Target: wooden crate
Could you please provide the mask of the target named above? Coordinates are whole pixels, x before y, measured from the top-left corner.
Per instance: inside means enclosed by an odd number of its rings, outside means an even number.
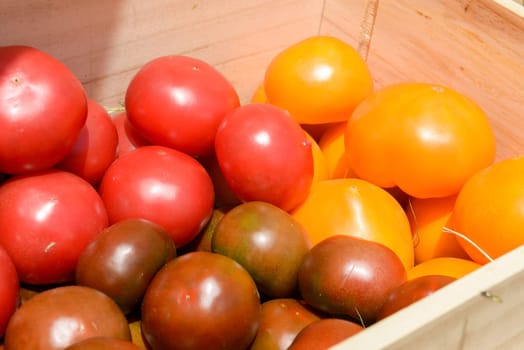
[[[43,49],[61,60],[77,74],[91,97],[110,108],[122,104],[126,86],[136,71],[149,59],[168,54],[184,54],[203,59],[216,67],[229,78],[237,89],[243,102],[247,101],[263,77],[263,68],[279,50],[309,35],[328,34],[338,36],[357,48],[361,35],[361,26],[367,6],[367,0],[148,0],[80,0],[60,1],[38,0],[0,0],[0,45],[25,44]],[[377,87],[400,81],[425,81],[447,85],[471,97],[486,111],[492,122],[497,138],[497,160],[524,154],[524,116],[522,110],[524,99],[524,9],[516,0],[381,0],[378,8],[367,59]],[[524,349],[524,249],[519,248],[408,308],[382,321],[335,347],[341,349]]]

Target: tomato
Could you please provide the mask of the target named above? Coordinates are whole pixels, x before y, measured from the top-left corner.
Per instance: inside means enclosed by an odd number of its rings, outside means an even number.
[[[361,238],[383,244],[394,251],[399,257],[407,270],[413,266],[414,262],[413,242],[408,219],[404,210],[393,196],[382,188],[363,180],[354,178],[346,179],[332,179],[319,182],[313,185],[307,199],[292,211],[293,217],[304,226],[314,245],[326,238],[336,235],[347,235]]]
[[[191,57],[174,55],[159,57],[148,62],[140,69],[128,85],[125,97],[125,105],[129,121],[134,125],[141,135],[154,144],[171,147],[194,156],[208,155],[213,152],[215,134],[218,126],[226,113],[240,105],[239,98],[236,91],[229,81],[216,69],[204,61]]]
[[[356,177],[350,166],[348,158],[345,153],[345,144],[344,140],[347,123],[342,121],[341,123],[331,124],[329,128],[323,133],[318,142],[320,148],[328,167],[329,178],[343,178]]]
[[[319,320],[322,314],[310,307],[310,306],[299,300],[291,298],[274,298],[266,301],[262,303],[260,319],[260,325],[255,338],[249,349],[252,350],[287,350],[289,346],[293,341],[298,333],[305,327],[313,322]]]
[[[116,350],[137,350],[144,349],[134,344],[130,341],[112,337],[105,337],[101,336],[99,337],[95,337],[89,338],[73,344],[65,348],[64,350],[109,350],[107,349]]]
[[[461,234],[474,243],[476,247],[463,238],[457,237],[458,241],[472,259],[482,265],[489,261],[485,254],[494,259],[524,244],[524,213],[522,209],[522,205],[524,198],[524,179],[522,175],[524,168],[524,157],[520,156],[499,161],[491,166],[475,174],[468,180],[459,193],[450,218],[450,227]],[[484,253],[480,252],[479,247]]]
[[[419,277],[408,280],[392,290],[390,292],[386,301],[382,307],[376,320],[380,320],[426,297],[432,294],[436,291],[456,280],[456,278],[443,275],[424,275]]]
[[[94,185],[98,184],[106,170],[115,158],[118,144],[118,136],[116,128],[106,110],[95,101],[88,98],[88,106],[87,119],[72,149],[66,156],[57,166],[60,169],[69,171],[83,178],[90,183]]]
[[[176,150],[162,146],[152,145],[141,147],[116,159],[107,170],[100,184],[99,192],[105,204],[111,224],[130,218],[143,218],[154,222],[165,228],[173,238],[177,247],[181,247],[194,239],[211,217],[214,204],[214,193],[212,181],[204,168],[198,161],[186,154]]]
[[[306,136],[311,143],[311,146],[313,158],[313,164],[314,168],[313,173],[313,178],[312,182],[315,183],[319,181],[325,180],[329,178],[329,172],[327,163],[325,158],[317,142],[310,134],[306,132]]]
[[[64,64],[48,54],[35,48],[24,46],[5,46],[0,48],[0,118],[0,173],[17,174],[47,169],[56,164],[67,155],[73,146],[87,118],[87,105],[85,92],[79,80]]]
[[[176,250],[174,242],[168,232],[158,224],[142,219],[127,219],[118,222],[106,228],[94,239],[88,245],[79,258],[76,268],[75,280],[76,284],[91,287],[103,292],[114,300],[126,315],[131,313],[139,303],[149,283],[157,271],[165,264],[176,256]]]
[[[88,338],[102,336],[112,337],[129,341],[131,336],[127,320],[117,305],[113,300],[103,293],[88,287],[70,285],[52,288],[37,294],[20,307],[13,315],[6,330],[4,344],[6,349],[15,350],[54,350],[63,349],[70,345]]]
[[[362,326],[354,322],[339,318],[323,318],[311,323],[302,329],[297,335],[287,350],[323,350],[327,349],[364,330]]]
[[[373,91],[373,81],[367,65],[355,49],[340,39],[329,36],[313,36],[289,46],[275,56],[266,68],[264,80],[264,87],[268,102],[287,110],[300,124],[319,124],[346,121],[350,116],[354,108]]]
[[[47,170],[24,175],[18,175],[11,178],[0,187],[0,243],[11,257],[16,267],[21,281],[30,284],[50,284],[73,280],[75,267],[80,255],[90,241],[96,237],[108,224],[107,212],[99,195],[90,184],[78,176],[68,172],[57,170]]]
[[[10,257],[2,246],[0,244],[0,323],[0,339],[3,337],[7,324],[10,318],[15,311],[18,303],[19,292],[20,290],[19,280],[15,266]]]
[[[260,308],[260,299],[255,283],[247,271],[233,260],[223,255],[207,252],[193,252],[178,257],[168,263],[156,274],[145,293],[142,305],[142,331],[147,344],[153,349],[246,349],[253,340],[259,326]]]
[[[311,143],[298,123],[285,111],[277,107],[267,104],[248,104],[240,107],[227,114],[218,128],[215,141],[215,149],[218,162],[228,185],[238,198],[243,201],[252,201],[256,200],[268,202],[288,211],[295,207],[305,199],[313,180],[314,167]]]
[[[228,256],[242,265],[251,275],[255,281],[260,292],[265,296],[276,298],[291,297],[296,294],[298,269],[305,255],[311,247],[310,239],[302,225],[295,220],[289,213],[271,204],[258,201],[253,201],[238,205],[227,212],[217,224],[212,239],[212,248],[213,252]]]
[[[224,216],[228,209],[221,207],[213,209],[212,217],[208,222],[203,230],[188,244],[183,247],[184,248],[181,252],[181,254],[193,251],[203,251],[212,252],[212,240],[218,223]]]
[[[133,150],[142,146],[151,144],[141,136],[140,136],[137,130],[132,126],[127,117],[127,113],[124,111],[111,116],[111,119],[116,129],[118,137],[117,156],[125,154]]]
[[[228,184],[221,169],[215,154],[200,158],[199,159],[200,163],[202,164],[210,176],[213,183],[215,194],[215,207],[232,207],[242,202],[237,198],[237,197]]]
[[[300,293],[305,302],[319,310],[335,316],[348,316],[357,321],[367,325],[374,322],[390,291],[406,281],[406,271],[400,259],[392,250],[381,244],[350,236],[339,235],[327,238],[316,245],[307,253],[299,269],[298,280]]]
[[[470,176],[494,162],[495,156],[495,140],[493,131],[486,115],[477,104],[462,94],[446,87],[423,83],[399,83],[385,87],[368,97],[356,108],[348,122],[344,138],[346,154],[353,170],[357,176],[385,188],[397,186],[410,196],[420,198],[446,197],[457,193]]]
[[[457,278],[463,277],[481,267],[482,265],[469,259],[450,257],[436,257],[417,264],[411,269],[406,272],[409,280],[428,275],[442,275]]]

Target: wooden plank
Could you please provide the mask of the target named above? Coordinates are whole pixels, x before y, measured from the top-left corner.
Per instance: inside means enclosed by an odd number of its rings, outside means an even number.
[[[447,286],[428,297],[369,327],[364,331],[335,346],[332,350],[356,349],[376,350],[380,349],[397,350],[423,349],[428,350],[478,350],[502,348],[506,349],[522,347],[521,341],[524,336],[524,300],[521,293],[524,288],[524,247],[520,247]],[[483,291],[498,296],[492,299],[482,295]]]
[[[437,0],[431,1],[400,0],[380,2],[368,58],[368,63],[377,88],[400,81],[424,81],[443,84],[455,89],[475,100],[483,108],[490,118],[498,140],[497,158],[501,159],[524,153],[524,139],[515,133],[514,129],[524,129],[524,119],[520,113],[524,99],[524,20],[519,13],[509,10],[490,0]],[[365,0],[352,1],[347,11],[343,11],[344,4],[343,0],[327,0],[322,27],[322,33],[340,36],[351,43],[355,43],[355,27],[362,17]]]

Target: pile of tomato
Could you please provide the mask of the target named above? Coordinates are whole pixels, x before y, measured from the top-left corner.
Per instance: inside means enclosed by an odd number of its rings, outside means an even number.
[[[370,69],[354,48],[336,37],[314,36],[285,48],[265,67],[264,78],[249,102],[242,103],[232,83],[215,68],[198,58],[175,55],[156,58],[144,64],[128,84],[122,111],[111,113],[86,94],[80,81],[61,61],[36,48],[21,46],[0,47],[0,340],[4,350],[33,349],[322,349],[342,341],[524,243],[524,214],[520,204],[524,198],[524,158],[496,159],[496,137],[486,113],[465,94],[432,82],[403,82],[376,89]]]

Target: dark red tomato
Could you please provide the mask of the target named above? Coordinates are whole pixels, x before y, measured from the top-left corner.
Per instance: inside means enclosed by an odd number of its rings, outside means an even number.
[[[380,320],[427,296],[432,294],[441,288],[456,280],[455,278],[449,276],[439,275],[427,275],[408,280],[390,292],[386,301],[382,307],[376,320]]]
[[[3,247],[0,244],[0,340],[4,334],[7,324],[10,318],[15,311],[18,303],[20,287],[16,269],[11,259]]]
[[[208,349],[235,350],[246,349],[254,338],[259,325],[260,311],[260,300],[256,285],[246,270],[230,258],[210,252],[192,252],[176,258],[164,266],[155,276],[147,289],[142,303],[141,318],[142,333],[146,342],[153,349]]]
[[[17,174],[46,169],[53,166],[65,157],[74,145],[87,116],[87,105],[85,92],[79,80],[65,65],[50,55],[35,48],[24,46],[5,46],[0,48],[0,118],[0,173]]]
[[[181,247],[194,239],[207,223],[211,216],[214,205],[214,193],[212,181],[204,168],[198,161],[186,154],[164,146],[151,145],[141,147],[132,152],[117,158],[107,170],[100,184],[99,191],[106,207],[111,224],[130,218],[143,218],[154,222],[162,226],[171,234],[177,247]]]
[[[241,202],[234,193],[229,186],[223,174],[215,154],[198,159],[205,168],[210,176],[214,186],[215,192],[215,207],[232,207],[236,205],[241,203]]]
[[[360,325],[348,320],[336,318],[323,318],[309,324],[299,332],[287,350],[325,350],[362,331],[364,328]]]
[[[296,295],[298,270],[306,254],[312,246],[308,234],[301,224],[297,221],[287,212],[269,203],[256,201],[241,204],[229,210],[216,226],[212,241],[212,248],[214,252],[230,257],[242,265],[251,275],[255,281],[260,292],[265,296],[273,298],[291,297]]]
[[[287,211],[292,209],[305,200],[309,192],[313,177],[313,158],[311,148],[311,142],[299,124],[284,110],[268,104],[247,104],[234,110],[225,117],[218,129],[215,141],[216,156],[221,169],[228,184],[237,197],[243,201],[264,201],[275,205]]]
[[[68,154],[56,167],[74,173],[94,185],[98,184],[106,170],[115,158],[118,144],[118,136],[116,128],[106,110],[92,99],[88,99],[88,109],[87,120],[78,137],[75,144],[72,149]]]
[[[128,86],[125,98],[125,105],[129,120],[144,137],[152,143],[177,149],[193,156],[201,156],[212,153],[214,145],[214,140],[217,128],[226,113],[240,105],[239,98],[236,91],[229,81],[216,69],[204,61],[190,57],[174,55],[156,58],[145,64],[137,73]]]
[[[140,136],[136,129],[132,126],[127,117],[127,113],[125,112],[120,112],[112,116],[111,118],[116,128],[118,136],[117,156],[120,156],[138,148],[146,145],[151,144],[141,136]]]
[[[287,350],[289,346],[300,331],[309,324],[320,319],[321,315],[299,300],[291,298],[278,298],[265,301],[262,305],[262,309],[260,319],[260,325],[255,339],[249,350]]]
[[[140,350],[144,348],[142,348],[131,341],[112,337],[92,337],[73,344],[65,348],[64,350]]]
[[[34,296],[21,306],[13,315],[6,329],[4,343],[6,349],[13,350],[54,350],[63,349],[70,345],[88,338],[102,336],[118,338],[127,341],[131,340],[131,334],[127,319],[113,300],[101,292],[88,287],[70,285],[48,289]]]
[[[0,188],[0,243],[11,257],[16,267],[21,281],[31,284],[49,284],[69,281],[74,278],[74,269],[80,255],[90,241],[96,237],[108,224],[107,214],[100,196],[90,184],[78,176],[68,172],[57,170],[47,170],[25,175],[17,175],[6,181]]]
[[[76,268],[76,284],[91,287],[103,292],[114,300],[121,308],[125,314],[129,314],[138,304],[155,273],[165,264],[176,256],[175,244],[168,232],[162,226],[143,219],[127,219],[109,226],[88,245],[80,256]]]
[[[348,316],[366,325],[374,322],[387,298],[391,290],[406,281],[407,276],[403,263],[393,251],[385,246],[374,242],[354,237],[341,235],[327,238],[313,246],[304,259],[299,270],[298,281],[301,294],[304,300],[312,306],[329,314],[337,316]]]

